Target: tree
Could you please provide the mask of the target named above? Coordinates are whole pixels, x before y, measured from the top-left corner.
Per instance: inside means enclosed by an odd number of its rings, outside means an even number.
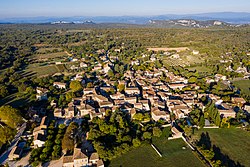
[[[147,140],[152,138],[152,134],[149,132],[145,132],[143,133],[143,137],[146,141]]]
[[[9,94],[8,90],[6,86],[0,86],[0,97],[4,98],[5,97]]]
[[[196,77],[193,77],[189,78],[188,82],[190,83],[194,83],[198,80],[197,79]]]
[[[67,128],[62,141],[62,149],[68,151],[73,151],[74,149],[75,140],[74,142],[76,132],[78,127],[76,123],[74,122],[73,122],[67,127],[69,128]]]
[[[199,122],[199,127],[204,127],[205,125],[205,119],[203,113],[200,117]]]
[[[6,143],[7,141],[11,141],[11,140],[15,135],[16,131],[7,126],[2,127],[1,125],[0,130],[0,143]]]
[[[108,72],[108,76],[109,78],[113,78],[114,76],[113,70],[110,69]]]
[[[115,64],[114,69],[116,72],[120,72],[119,69],[119,65],[117,64]]]
[[[204,150],[202,151],[204,155],[207,159],[212,160],[214,157],[215,153],[211,150]]]
[[[117,87],[119,92],[123,92],[125,89],[125,85],[123,84],[119,84],[118,87]]]
[[[82,90],[82,86],[80,82],[81,81],[75,80],[73,81],[71,81],[70,84],[70,88],[73,92],[77,92],[81,90]]]
[[[133,117],[134,120],[143,121],[144,116],[143,115],[142,113],[136,113]]]
[[[10,106],[3,106],[1,107],[0,108],[0,120],[5,123],[5,124],[11,128],[15,129],[17,126],[23,122],[22,118],[19,111],[16,109]]]
[[[221,122],[221,118],[219,112],[218,112],[216,116],[215,121],[216,126],[220,126]]]
[[[76,97],[75,96],[74,92],[70,91],[66,93],[66,101],[68,101],[68,102],[72,100],[72,98]],[[60,99],[59,98],[59,100],[60,100]]]
[[[132,140],[133,146],[135,147],[139,147],[141,145],[141,141],[137,138],[136,138]]]
[[[154,127],[153,130],[153,135],[157,137],[160,137],[162,134],[162,132],[160,128],[156,127]]]
[[[30,166],[35,167],[39,166],[40,162],[39,161],[35,161],[30,164],[32,165]]]

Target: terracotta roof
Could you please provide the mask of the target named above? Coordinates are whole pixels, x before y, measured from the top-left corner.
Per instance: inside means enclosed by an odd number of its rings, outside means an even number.
[[[98,160],[97,163],[97,167],[104,166],[104,164],[102,160]]]
[[[64,156],[63,159],[63,163],[73,163],[73,156],[72,155],[70,156]]]
[[[244,98],[236,97],[232,97],[232,101],[236,103],[246,103],[245,99]]]
[[[99,160],[99,156],[98,153],[92,153],[90,157],[90,160]]]
[[[162,111],[161,111],[156,107],[152,109],[152,113],[154,113],[154,115],[159,116],[165,115],[163,116],[167,115],[166,112]]]
[[[88,158],[81,150],[80,148],[74,148],[74,152],[73,157],[75,159],[81,159]]]

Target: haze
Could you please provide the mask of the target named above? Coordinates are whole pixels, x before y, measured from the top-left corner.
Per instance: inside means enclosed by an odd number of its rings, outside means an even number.
[[[23,17],[50,16],[111,16],[132,15],[136,15],[140,16],[144,15],[174,14],[187,14],[194,13],[217,12],[229,11],[234,12],[250,12],[250,0],[202,0],[204,1],[196,0],[177,0],[173,1],[167,0],[128,0],[124,1],[112,0],[90,0],[92,1],[84,0],[45,0],[41,1],[27,0],[0,0],[1,9],[0,14],[0,18]]]

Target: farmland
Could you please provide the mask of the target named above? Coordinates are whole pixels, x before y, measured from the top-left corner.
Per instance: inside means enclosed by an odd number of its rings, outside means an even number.
[[[231,163],[231,165],[235,164],[239,164],[245,166],[249,166],[250,162],[249,155],[250,147],[249,149],[250,141],[250,136],[249,132],[234,128],[231,128],[227,129],[204,129],[195,134],[199,136],[203,131],[204,133],[208,132],[209,137],[211,141],[212,147],[213,145],[220,149],[215,152],[216,156],[218,156],[222,157],[222,161],[226,161]]]
[[[239,81],[235,81],[232,83],[242,91],[242,93],[243,93],[250,96],[250,80],[237,80]]]
[[[153,143],[159,150],[162,154],[163,157],[160,157],[150,145],[151,144],[144,144],[140,147],[132,150],[126,154],[111,161],[111,162],[109,166],[112,167],[120,166],[121,167],[138,167],[142,166],[144,167],[148,167],[155,166],[153,167],[168,166],[181,167],[185,166],[189,166],[198,167],[203,166],[202,162],[197,158],[195,157],[190,148],[186,145],[182,139],[172,140],[168,141],[168,134],[165,132],[169,129],[165,129],[162,136],[159,138],[153,138]],[[184,145],[185,149],[181,149]]]

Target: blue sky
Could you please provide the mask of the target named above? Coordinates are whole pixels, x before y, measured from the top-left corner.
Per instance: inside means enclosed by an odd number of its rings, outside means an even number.
[[[0,18],[19,17],[49,16],[110,16],[133,15],[148,15],[171,14],[184,14],[195,13],[218,12],[228,11],[241,12],[250,12],[250,0],[0,0]]]

